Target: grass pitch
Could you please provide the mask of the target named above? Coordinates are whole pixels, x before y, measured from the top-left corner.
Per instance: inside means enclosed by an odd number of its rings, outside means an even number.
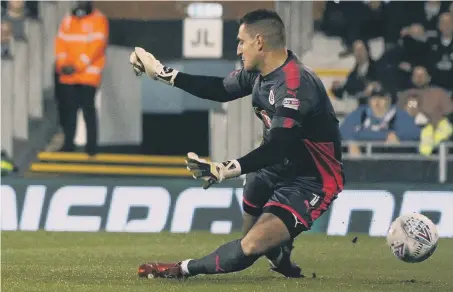
[[[188,258],[200,257],[216,249],[218,245],[240,236],[240,234],[225,235],[215,235],[199,232],[181,234],[71,233],[29,232],[2,232],[1,268],[2,291],[106,291],[110,292],[123,291],[181,291],[188,292],[211,291],[239,291],[243,292],[258,291],[320,291],[324,292],[337,291],[409,291],[413,292],[422,291],[453,291],[453,239],[441,239],[436,253],[425,262],[417,264],[409,264],[398,261],[386,246],[384,238],[372,238],[360,235],[351,235],[344,237],[329,237],[324,235],[306,234],[296,240],[293,258],[302,266],[306,279],[287,279],[276,273],[269,271],[267,261],[262,258],[253,266],[247,270],[233,274],[195,277],[184,281],[161,279],[157,280],[139,279],[136,274],[138,265],[149,260],[176,261]],[[356,244],[351,242],[354,236],[359,236]]]

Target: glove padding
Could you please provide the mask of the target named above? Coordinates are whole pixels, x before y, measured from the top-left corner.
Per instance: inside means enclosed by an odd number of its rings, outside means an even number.
[[[203,189],[209,188],[212,184],[221,182],[225,179],[236,177],[241,175],[241,168],[239,162],[236,160],[227,161],[222,163],[207,162],[206,160],[199,158],[197,154],[190,152],[187,156],[186,162],[187,168],[192,174],[192,176],[196,179],[200,178],[206,181],[203,185]]]
[[[135,76],[141,76],[145,71],[145,69],[143,63],[140,61],[135,53],[136,52],[132,52],[130,56],[130,63],[132,64],[134,73],[137,75]]]
[[[169,85],[174,85],[174,81],[179,71],[175,70],[175,69],[163,66],[152,54],[137,46],[130,56],[130,63],[132,64],[134,72],[138,76],[145,72],[149,78],[163,82]]]

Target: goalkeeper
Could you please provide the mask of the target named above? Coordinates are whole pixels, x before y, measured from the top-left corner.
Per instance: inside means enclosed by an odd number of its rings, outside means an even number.
[[[138,273],[141,277],[183,278],[203,274],[216,274],[240,271],[249,267],[261,256],[267,256],[273,270],[287,277],[302,277],[301,270],[290,258],[293,240],[302,232],[309,230],[316,219],[326,211],[339,192],[343,190],[344,180],[342,168],[338,120],[322,82],[310,69],[303,65],[296,55],[286,48],[284,23],[276,13],[268,10],[256,10],[242,17],[237,38],[238,42],[237,54],[241,57],[244,65],[242,69],[234,71],[225,78],[190,75],[162,65],[153,55],[141,48],[136,48],[129,58],[136,74],[145,73],[151,78],[179,88],[198,97],[223,102],[228,102],[251,94],[253,107],[257,116],[263,121],[265,131],[262,145],[245,156],[220,163],[203,162],[195,153],[188,153],[187,166],[194,177],[205,180],[204,188],[227,179],[246,174],[243,205],[244,213],[244,237],[225,244],[211,254],[199,259],[190,259],[175,263],[146,263],[140,266]]]

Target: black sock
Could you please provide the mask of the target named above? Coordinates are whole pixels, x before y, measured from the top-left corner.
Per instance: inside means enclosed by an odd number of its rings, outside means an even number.
[[[248,256],[244,254],[241,245],[241,240],[237,239],[222,246],[212,253],[200,259],[189,261],[187,268],[190,274],[190,275],[207,274],[215,274],[228,273],[240,271],[245,269],[252,265],[261,255],[252,255]]]
[[[281,254],[282,252],[282,246],[278,246],[274,248],[273,248],[270,250],[265,254],[266,258],[267,258],[272,261],[276,260]]]
[[[283,252],[283,248],[287,248],[290,252],[291,251],[293,243],[293,241],[292,239],[285,242],[281,245],[277,247],[275,247],[269,250],[265,255],[267,258],[268,259],[275,263]]]

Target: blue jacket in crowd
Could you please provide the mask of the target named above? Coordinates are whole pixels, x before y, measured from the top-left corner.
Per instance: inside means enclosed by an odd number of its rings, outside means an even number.
[[[420,137],[420,128],[415,123],[414,119],[405,111],[395,107],[391,107],[388,114],[387,114],[382,118],[378,118],[373,115],[371,108],[367,105],[363,105],[348,115],[343,122],[340,128],[343,140],[352,141],[386,141],[389,132],[395,132],[400,141],[418,141]]]

